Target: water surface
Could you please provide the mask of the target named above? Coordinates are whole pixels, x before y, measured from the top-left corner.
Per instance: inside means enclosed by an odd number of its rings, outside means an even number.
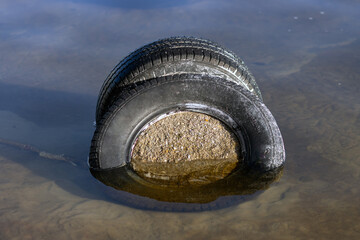
[[[75,160],[77,167],[65,161],[46,159],[31,152],[0,144],[0,239],[231,239],[243,237],[253,239],[356,239],[360,238],[360,192],[358,184],[360,180],[360,78],[359,1],[351,1],[240,1],[190,0],[177,2],[157,0],[150,6],[147,1],[101,1],[95,0],[13,1],[3,0],[0,5],[0,138],[31,145],[50,153],[68,156]],[[263,95],[264,101],[274,115],[283,134],[287,157],[282,178],[267,189],[250,196],[247,200],[211,211],[195,212],[150,211],[132,207],[113,200],[106,196],[88,170],[86,161],[92,134],[97,94],[105,78],[118,61],[136,48],[160,38],[184,35],[196,36],[210,39],[230,49],[242,58],[255,76]]]

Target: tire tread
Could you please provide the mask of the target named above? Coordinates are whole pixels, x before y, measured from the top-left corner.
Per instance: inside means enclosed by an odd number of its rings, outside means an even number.
[[[111,105],[116,96],[125,85],[132,83],[136,81],[141,81],[151,77],[159,77],[155,75],[147,73],[145,78],[137,79],[136,77],[140,74],[155,66],[164,62],[171,62],[180,61],[185,59],[191,59],[198,61],[211,63],[216,66],[222,67],[226,69],[230,72],[235,72],[230,69],[242,70],[242,75],[235,75],[241,79],[244,72],[249,73],[251,79],[249,83],[254,89],[257,95],[261,98],[261,94],[253,77],[249,72],[243,61],[233,53],[208,40],[191,37],[172,37],[154,42],[144,46],[134,51],[117,64],[104,82],[101,88],[97,104],[96,115],[97,122]],[[217,62],[212,60],[218,59]]]

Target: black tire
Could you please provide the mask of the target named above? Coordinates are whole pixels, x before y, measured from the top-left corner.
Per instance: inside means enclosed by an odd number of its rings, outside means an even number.
[[[131,84],[123,88],[117,99],[109,110],[99,121],[93,137],[89,158],[89,164],[92,169],[109,169],[123,166],[129,163],[131,156],[131,149],[137,136],[145,125],[163,114],[176,111],[192,111],[205,113],[222,121],[232,129],[237,136],[242,146],[241,150],[245,159],[245,164],[250,167],[267,171],[281,166],[285,160],[285,154],[282,136],[274,118],[270,112],[260,99],[238,84],[217,77],[205,76],[197,74],[179,74],[166,76]]]
[[[126,57],[114,68],[105,81],[101,88],[97,104],[96,117],[97,123],[106,111],[107,112],[125,85],[157,77],[182,73],[205,74],[212,76],[216,76],[239,84],[262,99],[260,91],[253,76],[244,64],[244,62],[233,53],[210,41],[197,38],[185,37],[175,37],[157,41],[142,47],[132,53]]]

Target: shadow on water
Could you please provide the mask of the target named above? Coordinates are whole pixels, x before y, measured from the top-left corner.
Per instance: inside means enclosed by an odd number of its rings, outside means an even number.
[[[23,118],[40,126],[47,127],[57,127],[69,125],[77,125],[88,124],[92,122],[94,118],[94,109],[97,98],[94,96],[62,92],[58,91],[46,90],[24,86],[14,85],[0,82],[0,110],[12,112]]]
[[[49,159],[41,157],[37,154],[26,151],[20,151],[10,146],[0,145],[1,155],[24,166],[35,174],[55,182],[64,189],[78,196],[103,199],[101,194],[97,194],[94,185],[96,182],[88,171],[86,160],[92,133],[94,129],[92,125],[96,100],[94,96],[69,93],[59,91],[45,90],[37,88],[0,83],[0,111],[7,112],[11,112],[19,116],[23,122],[13,122],[13,129],[9,130],[6,137],[4,131],[0,131],[0,138],[9,138],[13,137],[12,141],[22,143],[47,142],[56,142],[61,146],[63,135],[72,134],[66,140],[71,142],[66,144],[75,145],[76,151],[72,152],[66,153],[72,157],[77,166],[74,166],[68,162]],[[35,129],[33,134],[20,140],[16,139],[17,132],[22,130],[15,124],[29,124],[29,122],[36,125],[32,125]],[[45,133],[35,131],[43,128]],[[44,151],[50,151],[47,149],[40,149]],[[67,131],[63,134],[64,129]]]
[[[212,210],[223,208],[239,204],[255,198],[265,190],[269,188],[272,183],[277,181],[281,178],[283,171],[282,167],[265,173],[252,170],[241,167],[225,178],[214,182],[203,185],[169,185],[153,182],[138,176],[128,165],[123,167],[109,170],[91,171],[92,175],[109,187],[103,187],[103,191],[114,200],[132,207],[141,209],[162,211],[183,212],[190,212]]]
[[[3,156],[21,165],[40,177],[45,178],[53,182],[62,189],[76,196],[92,200],[101,200],[115,203],[137,209],[165,212],[194,212],[216,210],[233,206],[252,200],[262,193],[281,178],[283,171],[282,167],[274,171],[261,174],[253,172],[245,174],[241,173],[233,174],[222,180],[202,186],[172,187],[155,186],[152,184],[143,184],[145,181],[139,177],[135,178],[129,176],[129,171],[122,168],[98,172],[92,171],[91,174],[86,166],[74,166],[66,162],[42,158],[28,152],[15,150],[0,144],[0,150]]]
[[[36,154],[26,151],[21,151],[0,144],[1,155],[27,168],[37,175],[55,182],[60,187],[70,193],[83,198],[105,200],[135,208],[159,211],[183,211],[181,212],[212,210],[232,206],[251,199],[257,196],[264,190],[268,188],[272,182],[276,180],[278,175],[270,174],[255,179],[253,175],[245,179],[243,175],[232,175],[222,181],[197,188],[175,188],[171,189],[157,188],[152,188],[139,184],[134,184],[133,178],[122,181],[127,174],[120,172],[124,169],[117,170],[116,174],[109,175],[92,172],[99,180],[112,187],[107,187],[92,176],[87,167],[85,154],[74,154],[83,160],[73,159],[77,166],[73,166],[69,162],[43,158]],[[72,138],[70,143],[81,147],[80,152],[88,152],[90,142],[94,129],[91,123],[94,116],[96,97],[87,95],[83,95],[16,85],[0,83],[0,111],[12,112],[27,121],[46,129],[54,129],[51,134],[46,132],[44,137],[38,135],[28,136],[27,142],[33,142],[37,138],[46,137],[45,141],[52,138],[56,139],[56,135],[65,128],[72,132],[76,137]],[[0,134],[0,138],[7,137]]]
[[[8,159],[19,164],[29,170],[36,175],[49,180],[53,182],[64,190],[76,196],[77,196],[89,199],[97,199],[106,200],[101,191],[97,191],[96,185],[98,184],[89,172],[86,166],[82,165],[74,166],[66,162],[53,160],[40,157],[35,154],[30,153],[26,151],[20,151],[7,146],[0,145],[1,155]]]

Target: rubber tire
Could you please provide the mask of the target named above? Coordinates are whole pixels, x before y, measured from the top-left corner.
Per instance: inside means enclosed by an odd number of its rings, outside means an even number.
[[[124,86],[128,84],[153,78],[181,73],[205,74],[220,77],[227,80],[235,82],[252,92],[262,99],[261,93],[257,84],[253,76],[244,64],[244,62],[233,53],[208,40],[190,37],[174,37],[156,41],[140,48],[126,57],[114,68],[105,81],[101,88],[97,104],[96,115],[97,123],[103,115],[110,107]]]
[[[146,124],[152,121],[162,114],[173,111],[184,111],[188,110],[200,112],[216,117],[232,128],[237,135],[243,147],[242,151],[245,158],[245,164],[250,167],[267,171],[281,166],[285,160],[285,154],[282,136],[274,118],[270,112],[260,99],[236,83],[215,77],[192,74],[177,74],[144,81],[126,86],[108,112],[100,119],[93,137],[89,158],[89,164],[91,169],[109,169],[124,166],[130,162],[131,149],[136,138]]]

